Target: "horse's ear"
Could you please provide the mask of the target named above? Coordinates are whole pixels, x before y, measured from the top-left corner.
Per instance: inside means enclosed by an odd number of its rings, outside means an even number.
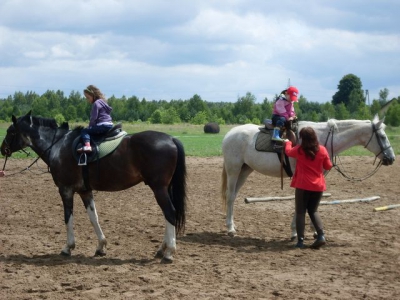
[[[60,127],[60,128],[65,129],[69,130],[67,129],[69,129],[69,125],[68,122],[63,122]]]
[[[31,116],[32,110],[31,110],[25,115],[27,116]]]
[[[17,121],[17,118],[13,115],[12,116],[12,121],[14,125]]]
[[[380,121],[378,114],[376,114],[373,120],[373,125],[374,123],[376,127],[379,128],[380,128],[383,123],[384,123],[385,117],[385,115]]]

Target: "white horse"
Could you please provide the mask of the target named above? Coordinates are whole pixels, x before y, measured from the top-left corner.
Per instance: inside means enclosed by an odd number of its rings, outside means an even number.
[[[232,128],[225,136],[222,143],[222,148],[224,161],[223,166],[221,190],[222,202],[226,210],[226,224],[229,235],[234,236],[236,232],[233,216],[234,212],[234,202],[239,191],[245,182],[248,176],[255,170],[264,175],[277,177],[281,176],[281,169],[280,162],[276,153],[270,152],[260,152],[255,149],[255,144],[257,135],[260,126],[252,124],[247,124]],[[304,121],[299,122],[298,130],[304,127],[309,126],[315,130],[320,144],[325,145],[332,158],[341,152],[354,146],[361,145],[373,153],[380,159],[383,165],[392,165],[395,159],[395,154],[385,133],[385,124],[376,115],[373,121],[367,120],[343,120],[339,121],[333,119],[319,123]],[[293,239],[297,234],[292,221],[292,229],[291,238]],[[293,172],[295,168],[295,160],[290,158],[290,163]],[[283,176],[287,177],[286,173],[284,172]]]

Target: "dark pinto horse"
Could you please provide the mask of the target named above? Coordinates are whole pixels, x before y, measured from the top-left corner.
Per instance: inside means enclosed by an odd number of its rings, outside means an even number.
[[[24,116],[17,118],[12,115],[12,125],[8,128],[6,136],[1,145],[1,154],[8,157],[14,152],[30,146],[48,166],[62,199],[67,233],[67,242],[60,254],[70,256],[71,250],[75,248],[75,240],[73,226],[73,198],[75,193],[80,195],[98,239],[98,243],[95,256],[104,256],[107,242],[99,223],[94,200],[92,190],[113,192],[126,189],[143,182],[151,188],[166,220],[166,226],[163,241],[156,255],[164,263],[172,262],[173,256],[176,249],[176,234],[184,231],[185,223],[186,199],[186,169],[184,148],[180,141],[165,133],[154,131],[147,131],[125,136],[116,150],[111,154],[94,163],[87,165],[87,176],[82,174],[82,166],[78,166],[72,152],[72,143],[80,134],[80,127],[70,131],[66,122],[58,128],[56,120],[32,116],[30,112]]]

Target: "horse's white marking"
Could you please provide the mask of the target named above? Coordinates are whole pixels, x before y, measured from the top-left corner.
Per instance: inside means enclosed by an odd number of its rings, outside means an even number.
[[[67,243],[63,250],[61,251],[63,252],[70,255],[72,250],[75,248],[75,241],[73,223],[74,225],[74,218],[72,214],[71,215],[67,224],[66,223],[67,237]]]
[[[162,244],[160,247],[159,251],[163,252],[163,257],[170,260],[173,260],[173,256],[176,250],[176,238],[175,227],[167,221],[166,220],[166,224],[164,236]]]
[[[106,246],[107,242],[105,237],[101,229],[99,222],[94,200],[92,199],[91,198],[89,206],[87,208],[87,213],[92,224],[94,228],[96,234],[98,238],[98,245],[97,250],[102,251],[105,249],[102,249]]]

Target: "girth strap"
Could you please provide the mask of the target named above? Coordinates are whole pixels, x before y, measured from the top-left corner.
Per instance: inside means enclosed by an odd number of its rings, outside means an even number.
[[[285,153],[285,160],[283,164],[283,167],[285,171],[289,178],[290,176],[290,179],[293,175],[293,172],[292,172],[290,164],[289,158]],[[281,163],[281,153],[279,152],[277,152],[278,158]],[[283,150],[284,149],[280,150],[283,151]]]

